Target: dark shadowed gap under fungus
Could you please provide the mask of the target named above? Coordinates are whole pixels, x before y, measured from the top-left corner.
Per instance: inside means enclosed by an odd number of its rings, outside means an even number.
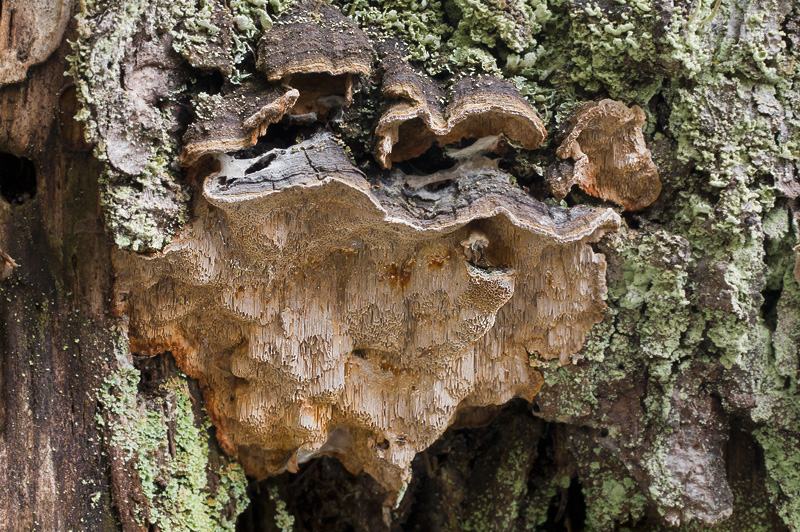
[[[31,199],[35,196],[37,189],[35,166],[31,160],[25,158],[21,158],[9,153],[0,152],[0,195],[8,202],[12,204],[21,204]]]
[[[518,515],[512,519],[512,529],[519,525],[526,504],[542,504],[541,513],[548,518],[536,530],[551,531],[582,530],[586,519],[586,504],[580,483],[573,473],[570,485],[549,496],[553,481],[574,470],[569,454],[557,448],[565,439],[557,436],[560,425],[533,417],[530,404],[522,400],[514,400],[507,404],[489,424],[475,428],[450,429],[426,451],[418,454],[412,465],[413,477],[403,497],[395,509],[384,509],[383,504],[389,494],[368,475],[351,475],[336,459],[323,457],[302,465],[298,474],[285,474],[262,481],[251,481],[248,491],[251,503],[237,521],[237,532],[281,531],[277,523],[290,515],[294,520],[294,532],[322,530],[329,532],[385,530],[389,531],[464,530],[482,524],[493,527],[505,521],[503,516],[487,516],[488,520],[476,521],[486,501],[504,501],[519,508]],[[512,474],[515,483],[522,482],[526,489],[514,495],[505,491],[507,474]],[[527,450],[520,469],[511,456],[520,452],[520,441]],[[466,499],[451,496],[458,493],[467,493]],[[457,471],[466,471],[466,476],[458,478]]]

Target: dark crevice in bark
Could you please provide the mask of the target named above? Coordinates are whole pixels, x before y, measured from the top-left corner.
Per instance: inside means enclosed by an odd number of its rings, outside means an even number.
[[[281,530],[276,523],[281,513],[295,517],[295,532],[318,530],[326,531],[479,530],[482,522],[497,530],[524,528],[527,506],[535,507],[546,520],[536,529],[544,531],[583,530],[588,510],[582,485],[575,471],[574,458],[566,446],[569,438],[567,425],[547,422],[533,416],[531,403],[518,399],[508,403],[490,424],[477,428],[451,429],[427,450],[417,456],[412,465],[413,477],[398,507],[384,506],[390,495],[367,475],[352,475],[335,459],[324,457],[304,464],[296,475],[285,474],[259,482],[252,481],[248,491],[252,503],[238,521],[237,532],[245,532]],[[564,487],[557,487],[565,476],[572,480]],[[505,515],[491,515],[498,510],[509,513]],[[511,528],[504,528],[500,523],[508,523]]]
[[[21,158],[9,153],[0,153],[0,194],[8,202],[14,204],[21,204],[33,198],[36,194],[37,188],[35,167],[32,161],[26,158]]]
[[[770,331],[776,331],[778,320],[778,315],[777,306],[781,296],[782,289],[766,289],[761,292],[764,302],[761,307],[761,311],[766,325]]]

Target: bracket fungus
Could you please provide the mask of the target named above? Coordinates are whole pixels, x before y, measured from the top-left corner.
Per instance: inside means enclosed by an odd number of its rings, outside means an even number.
[[[431,79],[415,70],[401,59],[400,52],[389,43],[379,48],[384,76],[381,90],[384,97],[395,100],[381,117],[375,132],[378,140],[375,152],[376,159],[385,168],[391,168],[393,162],[406,160],[421,155],[436,142],[441,146],[465,139],[473,139],[502,134],[529,150],[538,147],[547,133],[536,112],[511,83],[492,76],[463,77],[453,82],[446,93]]]
[[[181,153],[181,165],[187,167],[194,165],[203,155],[243,150],[254,146],[270,124],[278,122],[287,115],[309,117],[312,122],[338,108],[349,106],[352,100],[353,76],[369,76],[374,53],[369,39],[363,31],[331,5],[323,2],[302,1],[295,4],[277,20],[273,28],[265,33],[259,42],[257,68],[264,73],[266,80],[248,81],[239,86],[227,86],[223,92],[196,103],[195,108],[198,119],[192,124],[184,137],[184,147]]]
[[[131,348],[142,355],[171,351],[184,372],[201,381],[220,444],[238,457],[249,474],[262,477],[297,468],[298,464],[320,454],[334,455],[352,471],[365,471],[389,488],[399,490],[408,478],[410,461],[470,408],[504,403],[514,397],[533,398],[542,384],[541,374],[531,365],[531,356],[567,363],[581,349],[588,329],[603,319],[606,260],[589,245],[619,227],[620,218],[611,208],[551,208],[527,195],[487,156],[502,134],[532,149],[546,135],[538,116],[511,84],[491,77],[463,78],[453,83],[446,111],[441,105],[435,84],[394,57],[385,60],[384,94],[394,100],[378,126],[384,165],[422,152],[435,141],[443,145],[474,137],[474,144],[451,152],[455,167],[426,175],[410,175],[397,168],[369,177],[356,167],[339,141],[330,132],[320,132],[288,148],[267,150],[269,142],[251,149],[268,125],[294,113],[317,112],[322,90],[296,83],[304,75],[344,76],[346,92],[353,75],[368,75],[373,51],[365,35],[326,2],[299,2],[261,39],[258,63],[268,80],[251,82],[196,103],[196,121],[187,132],[181,161],[203,183],[193,200],[193,219],[161,253],[146,255],[116,250],[115,310],[128,316]],[[423,124],[423,135],[403,129],[416,119]],[[293,56],[286,43],[306,43]],[[415,136],[428,143],[412,146]]]
[[[617,101],[606,99],[599,102],[591,102],[578,109],[570,121],[565,138],[556,152],[561,159],[573,159],[574,165],[562,165],[561,172],[553,172],[548,175],[552,192],[557,199],[564,198],[575,183],[588,194],[616,203],[627,210],[640,210],[651,204],[659,195],[661,187],[657,169],[646,146],[642,128],[646,117],[641,108],[635,105],[630,108]]]
[[[230,91],[224,91],[220,94],[208,97],[205,102],[200,102],[194,107],[199,118],[190,127],[184,137],[184,147],[180,156],[182,166],[191,166],[205,154],[227,152],[247,149],[256,144],[259,137],[265,135],[267,126],[278,121],[288,112],[298,99],[299,93],[296,89],[287,89],[269,86],[262,82],[246,82]]]
[[[352,98],[353,78],[358,75],[369,77],[374,53],[370,40],[362,30],[333,6],[325,2],[305,0],[296,3],[277,20],[273,28],[264,34],[259,43],[257,67],[271,81],[281,81],[284,86],[295,88],[301,92],[292,114],[309,114],[324,115],[332,108],[350,105]]]
[[[460,175],[435,191],[407,186],[415,180],[396,169],[385,185],[370,183],[329,133],[321,133],[288,149],[277,149],[248,160],[222,153],[213,156],[219,164],[206,178],[195,208],[196,218],[160,255],[143,256],[121,251],[116,253],[118,311],[129,314],[132,349],[145,354],[171,350],[182,368],[206,386],[207,405],[224,448],[237,454],[250,475],[265,476],[286,470],[323,452],[337,457],[352,471],[366,471],[389,488],[400,489],[414,455],[432,443],[464,408],[502,403],[516,396],[532,398],[542,379],[529,363],[530,352],[565,362],[581,347],[586,331],[603,317],[606,261],[588,245],[619,226],[619,216],[609,209],[546,207],[521,191],[493,162],[479,156],[461,162]]]

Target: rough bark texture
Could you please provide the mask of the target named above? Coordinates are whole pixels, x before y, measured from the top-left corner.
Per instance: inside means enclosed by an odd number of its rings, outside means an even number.
[[[7,2],[0,8],[0,386],[0,523],[9,530],[590,530],[800,530],[800,203],[800,8],[792,0],[638,1],[506,0],[298,2],[235,0],[104,0]],[[454,310],[434,327],[421,327],[414,303],[440,290]],[[459,289],[503,277],[477,305],[463,304]],[[371,321],[370,335],[353,315],[370,305],[396,320]],[[217,438],[252,474],[277,476],[248,482],[238,461],[217,449]],[[415,387],[433,397],[404,411]],[[632,214],[604,202],[604,197],[638,211]],[[594,116],[607,107],[622,117]],[[376,280],[382,263],[386,288]],[[383,400],[364,398],[381,389]]]

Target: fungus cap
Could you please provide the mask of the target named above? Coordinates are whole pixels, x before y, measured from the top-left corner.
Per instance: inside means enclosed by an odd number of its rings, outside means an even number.
[[[377,139],[375,157],[384,168],[391,168],[393,162],[406,160],[421,155],[435,143],[442,146],[466,139],[474,139],[501,134],[529,150],[538,147],[547,133],[537,113],[511,83],[492,76],[466,76],[452,82],[446,93],[432,80],[403,61],[395,48],[379,48],[384,76],[382,90],[383,96],[397,100],[381,117],[375,131]]]
[[[629,108],[620,102],[608,99],[597,102],[590,102],[579,108],[570,119],[565,138],[555,153],[562,159],[572,158],[575,166],[561,173],[552,173],[548,176],[553,194],[558,199],[564,198],[574,184],[589,194],[615,203],[627,210],[641,210],[655,201],[661,190],[658,171],[646,146],[642,128],[646,118],[641,108],[635,105]]]
[[[249,81],[214,96],[208,97],[207,101],[196,104],[195,108],[198,118],[189,128],[184,136],[184,147],[180,156],[181,165],[186,167],[194,165],[201,157],[208,154],[232,152],[249,148],[256,144],[259,137],[264,135],[268,126],[280,120],[293,107],[299,96],[298,90],[272,86],[262,82]]]
[[[257,66],[271,81],[284,80],[298,74],[324,73],[334,76],[349,74],[369,75],[374,54],[370,40],[362,30],[328,2],[303,0],[296,3],[278,19],[273,27],[263,35],[258,46]]]

